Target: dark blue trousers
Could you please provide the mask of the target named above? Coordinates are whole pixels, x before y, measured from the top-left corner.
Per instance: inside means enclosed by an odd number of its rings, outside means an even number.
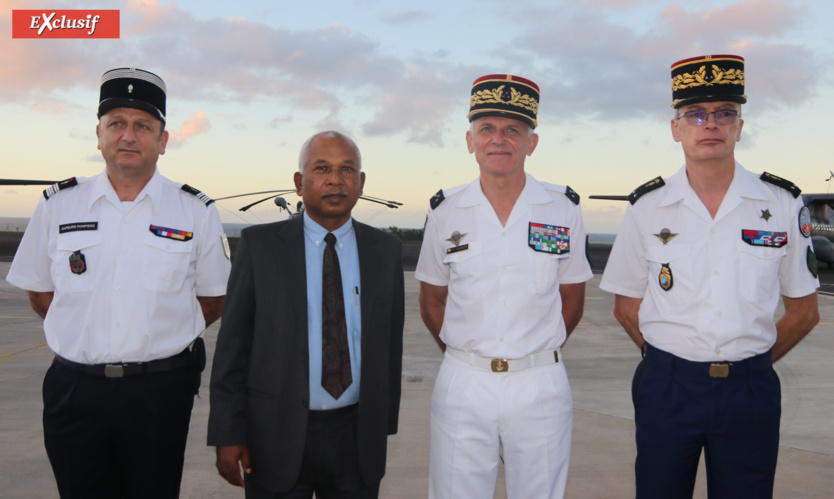
[[[46,375],[43,386],[44,413],[43,418],[45,445],[62,499],[176,499],[179,494],[187,436],[194,397],[187,370],[183,367],[164,372],[112,378],[82,373],[54,361]]]
[[[635,467],[637,498],[675,499],[692,497],[700,455],[703,448],[705,459],[709,498],[771,498],[778,451],[781,402],[779,379],[773,370],[770,352],[729,364],[727,377],[711,377],[709,362],[692,362],[647,345],[647,351],[634,376],[632,392],[635,409],[637,456]]]

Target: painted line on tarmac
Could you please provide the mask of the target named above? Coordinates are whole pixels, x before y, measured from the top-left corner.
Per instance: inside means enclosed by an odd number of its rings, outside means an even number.
[[[26,349],[22,351],[8,354],[0,356],[0,360],[2,360],[18,355],[22,353],[36,349],[47,347],[47,344],[43,344],[32,348]]]

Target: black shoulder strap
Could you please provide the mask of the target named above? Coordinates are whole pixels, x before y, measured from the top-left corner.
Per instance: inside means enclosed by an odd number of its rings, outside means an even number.
[[[801,190],[800,188],[790,181],[780,177],[771,174],[765,171],[759,178],[763,181],[775,185],[789,191],[793,196],[795,198],[799,197]]]
[[[645,183],[634,190],[628,197],[629,202],[633,205],[638,199],[644,195],[665,185],[664,180],[659,176]]]
[[[43,195],[47,201],[50,197],[61,190],[72,187],[78,185],[77,178],[73,177],[56,183],[51,186],[43,191]]]
[[[579,205],[580,201],[580,195],[571,188],[568,186],[566,186],[565,194],[574,204]]]
[[[430,199],[430,205],[432,210],[436,209],[444,200],[445,198],[442,188]]]
[[[192,187],[185,183],[180,189],[184,191],[197,197],[200,201],[204,202],[207,207],[215,201],[197,189]]]

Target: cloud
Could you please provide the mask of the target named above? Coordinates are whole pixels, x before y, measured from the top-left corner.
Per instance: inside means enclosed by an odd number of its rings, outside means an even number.
[[[272,129],[279,129],[282,125],[290,123],[294,120],[292,114],[285,114],[285,115],[274,117],[270,122],[268,126]]]
[[[169,139],[167,147],[177,148],[183,145],[188,138],[207,133],[211,126],[207,117],[202,111],[197,111],[186,119],[179,131],[169,129]]]
[[[389,24],[400,26],[413,24],[418,22],[430,19],[434,16],[425,11],[413,10],[407,11],[387,11],[382,13],[381,18],[383,21]]]
[[[171,99],[205,102],[242,102],[267,101],[297,111],[323,114],[319,121],[334,127],[342,123],[345,109],[361,109],[360,113],[350,112],[364,121],[353,124],[373,135],[406,134],[409,140],[437,144],[441,143],[439,130],[448,117],[448,90],[424,84],[438,78],[434,63],[417,70],[405,61],[380,51],[380,42],[337,23],[313,29],[274,27],[240,18],[222,18],[198,19],[174,3],[162,4],[156,0],[128,0],[121,4],[122,36],[119,40],[97,40],[95,44],[85,40],[13,40],[0,38],[0,102],[32,103],[42,101],[45,94],[60,99],[76,87],[96,92],[101,73],[113,67],[136,65],[136,61],[154,61],[153,67],[142,67],[163,76]],[[423,18],[419,12],[411,11],[394,16],[401,22]]]
[[[355,28],[338,23],[303,29],[290,26],[274,26],[238,17],[198,18],[174,2],[164,4],[157,0],[123,0],[107,6],[122,9],[122,39],[111,40],[22,40],[0,37],[0,102],[22,104],[50,114],[76,112],[68,102],[78,89],[97,95],[99,78],[106,69],[146,62],[167,81],[170,99],[194,103],[194,109],[209,103],[262,102],[281,110],[268,126],[279,127],[287,116],[303,124],[310,115],[317,126],[354,131],[373,137],[402,136],[409,142],[439,147],[449,135],[451,125],[463,124],[470,83],[479,76],[505,70],[530,77],[542,86],[541,122],[568,125],[575,122],[620,122],[643,117],[668,119],[670,98],[669,69],[673,61],[700,54],[737,52],[747,58],[747,92],[752,102],[779,107],[800,105],[816,95],[824,65],[812,48],[785,41],[808,15],[805,5],[781,0],[747,0],[720,7],[704,8],[692,3],[669,4],[623,0],[567,0],[555,3],[522,2],[509,9],[500,1],[483,2],[466,21],[477,24],[478,17],[499,14],[508,31],[500,36],[487,36],[473,48],[427,49],[427,54],[391,54],[384,40],[376,39]],[[389,9],[378,12],[378,17],[391,26],[413,25],[440,17],[426,11]],[[33,0],[13,0],[15,8],[44,7]],[[0,11],[0,26],[10,27],[10,10]],[[172,138],[173,148],[188,136]],[[64,1],[52,1],[49,6],[69,4]],[[645,18],[645,11],[654,12],[654,18]],[[632,14],[640,9],[639,23]],[[451,59],[466,54],[462,62]]]
[[[747,94],[766,103],[781,105],[796,105],[813,97],[820,82],[819,64],[811,50],[801,45],[783,42],[784,35],[797,28],[806,11],[804,6],[784,1],[749,0],[718,8],[700,9],[689,4],[673,4],[642,25],[614,21],[602,11],[577,4],[560,10],[529,9],[518,14],[523,18],[540,20],[531,24],[527,34],[517,37],[514,48],[505,50],[502,58],[536,60],[534,80],[540,81],[542,88],[542,115],[545,120],[578,116],[610,121],[620,121],[648,116],[667,118],[671,101],[670,66],[677,60],[704,54],[738,53],[746,58]]]

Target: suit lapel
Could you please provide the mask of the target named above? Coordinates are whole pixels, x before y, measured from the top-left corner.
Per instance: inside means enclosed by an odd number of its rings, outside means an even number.
[[[287,282],[278,285],[288,287],[292,312],[295,318],[295,327],[297,331],[302,331],[306,337],[308,324],[307,311],[307,301],[306,262],[305,243],[303,227],[303,217],[299,216],[282,225],[276,235],[279,241],[275,248],[276,253],[275,258],[280,261],[285,268],[282,274],[286,276]],[[285,327],[286,323],[278,326]]]
[[[363,357],[368,350],[370,343],[373,339],[371,335],[373,329],[370,325],[374,317],[373,312],[373,306],[380,287],[378,283],[377,261],[379,257],[378,238],[373,229],[354,220],[353,223],[356,236],[359,258],[360,272],[361,314],[362,342]]]

